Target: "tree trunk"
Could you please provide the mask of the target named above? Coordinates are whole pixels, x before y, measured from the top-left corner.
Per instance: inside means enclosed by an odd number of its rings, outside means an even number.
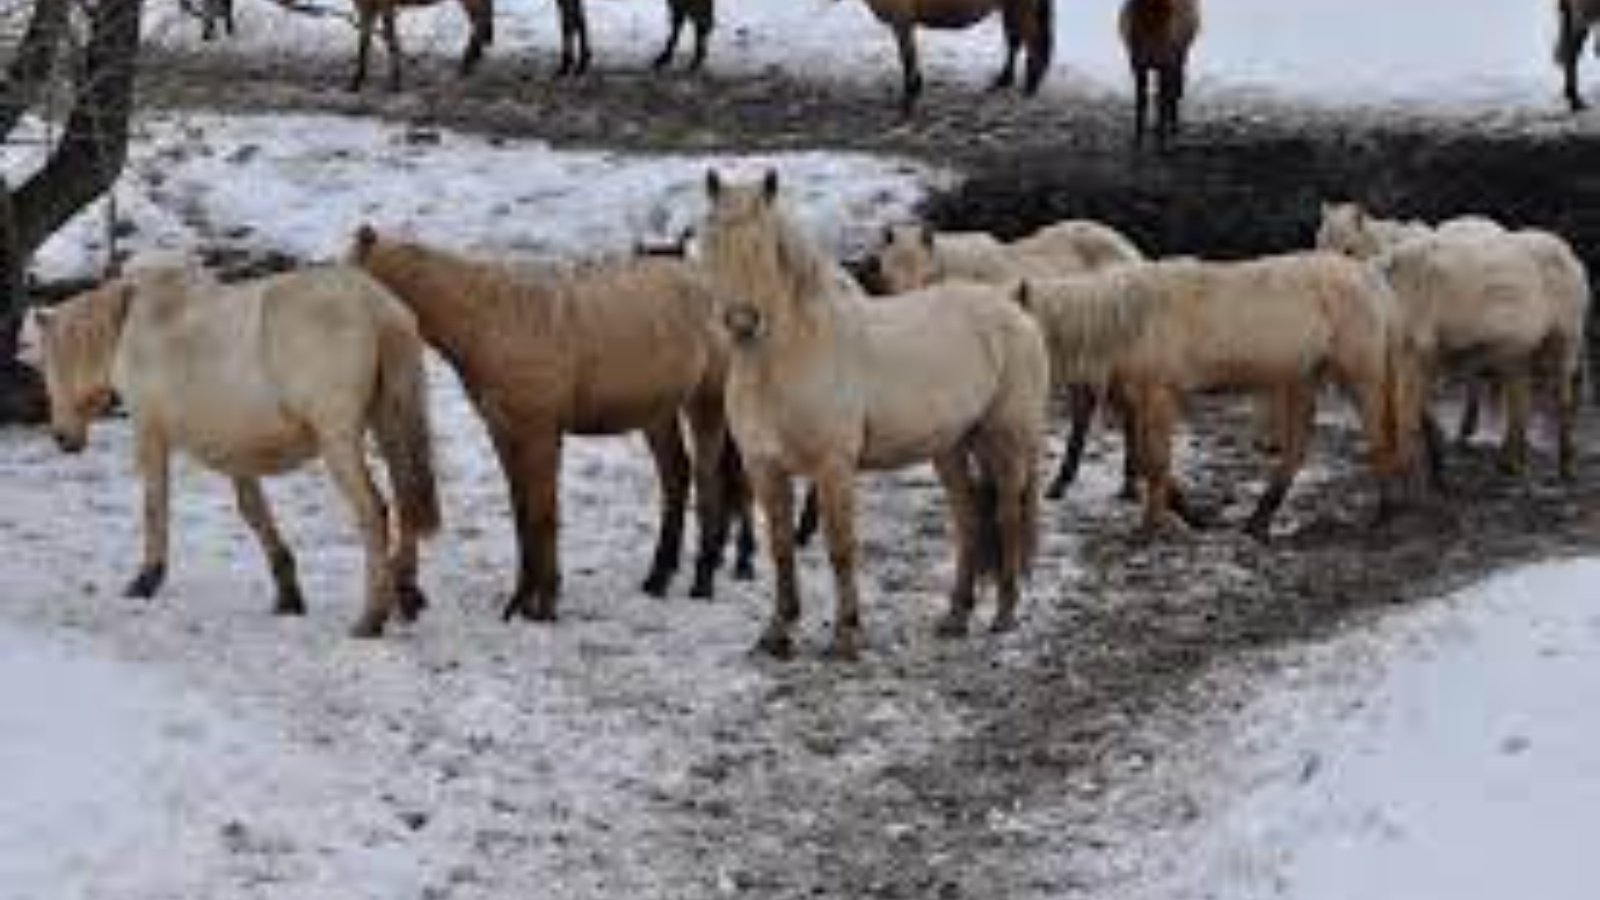
[[[0,86],[0,141],[8,137],[26,111],[36,103],[53,72],[61,37],[66,32],[70,7],[69,0],[34,0],[33,10],[27,27]]]

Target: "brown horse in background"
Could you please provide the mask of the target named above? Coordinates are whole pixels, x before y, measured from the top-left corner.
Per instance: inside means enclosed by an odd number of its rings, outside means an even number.
[[[874,15],[894,33],[898,46],[903,76],[902,113],[910,116],[924,86],[914,32],[917,26],[939,29],[964,29],[975,25],[997,11],[1001,12],[1007,49],[1005,63],[991,86],[996,90],[1010,88],[1015,80],[1016,58],[1026,44],[1027,58],[1024,91],[1028,96],[1036,93],[1049,67],[1054,47],[1054,0],[864,0]]]
[[[389,59],[389,88],[395,91],[401,88],[403,60],[398,31],[397,16],[400,8],[429,6],[444,0],[353,0],[357,17],[358,36],[358,52],[356,69],[349,86],[350,91],[360,91],[366,79],[373,28],[381,21],[384,42]],[[493,43],[494,0],[456,0],[471,23],[472,32],[460,63],[461,76],[469,75],[480,61],[485,49]]]
[[[1588,108],[1579,88],[1579,61],[1591,31],[1600,25],[1600,0],[1558,0],[1560,21],[1556,52],[1557,62],[1562,66],[1565,77],[1565,94],[1571,110],[1576,113]]]
[[[642,589],[654,596],[664,595],[678,566],[692,478],[701,533],[692,595],[710,598],[725,541],[727,520],[724,504],[728,436],[723,408],[726,350],[715,320],[715,299],[692,265],[671,259],[629,259],[573,268],[517,268],[476,261],[422,244],[386,239],[364,226],[357,234],[349,257],[391,290],[416,314],[421,334],[454,369],[487,428],[509,486],[520,554],[519,579],[504,613],[546,622],[555,619],[560,582],[557,541],[559,476],[563,439],[568,435],[600,436],[644,432],[655,462],[664,500],[654,558]],[[693,458],[684,446],[680,422],[686,422],[693,444]]]
[[[1127,52],[1136,92],[1135,143],[1142,145],[1148,128],[1151,76],[1157,79],[1157,108],[1156,139],[1158,146],[1165,147],[1176,137],[1180,127],[1180,108],[1185,89],[1188,56],[1200,29],[1199,0],[1125,0],[1120,17],[1120,30]]]
[[[697,72],[704,64],[710,35],[715,25],[715,0],[666,0],[671,24],[666,44],[652,64],[657,71],[668,66],[673,59],[684,25],[693,22],[696,44],[688,69]],[[557,0],[562,32],[562,51],[557,76],[580,75],[588,71],[591,55],[585,0]]]

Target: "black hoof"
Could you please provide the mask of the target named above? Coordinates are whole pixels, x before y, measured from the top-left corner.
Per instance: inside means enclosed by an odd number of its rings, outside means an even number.
[[[409,623],[414,622],[419,618],[422,612],[428,608],[429,602],[425,593],[416,584],[405,584],[397,587],[397,607],[402,620]]]
[[[156,595],[165,579],[166,569],[164,565],[156,565],[143,568],[125,588],[124,596],[133,599],[151,599]]]
[[[307,610],[303,597],[298,589],[282,591],[278,594],[273,610],[274,616],[289,617],[300,617],[306,615]]]
[[[663,598],[667,595],[672,575],[668,573],[651,573],[641,585],[641,589],[645,594],[658,599]]]
[[[793,659],[796,653],[796,648],[793,638],[788,634],[769,631],[762,635],[753,649],[758,654],[766,656],[779,661],[788,661]]]

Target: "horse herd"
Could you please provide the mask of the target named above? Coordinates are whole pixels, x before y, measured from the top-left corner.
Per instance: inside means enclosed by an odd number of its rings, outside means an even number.
[[[707,209],[684,256],[637,255],[570,266],[514,266],[479,260],[359,227],[341,262],[226,286],[191,266],[145,266],[29,318],[28,343],[49,389],[53,435],[64,451],[82,450],[90,423],[119,397],[131,415],[144,496],[144,561],[127,594],[152,597],[167,576],[168,458],[180,450],[232,478],[239,510],[265,552],[283,615],[305,610],[293,560],[259,482],[320,456],[354,513],[366,552],[366,601],[354,633],[376,637],[393,615],[414,619],[427,603],[418,585],[418,543],[440,525],[423,357],[429,345],[452,367],[484,423],[508,484],[520,563],[504,616],[554,620],[559,596],[558,483],[564,436],[643,433],[654,459],[662,499],[655,552],[642,589],[663,596],[678,569],[691,497],[700,527],[691,594],[710,598],[731,534],[740,532],[737,576],[751,577],[753,505],[763,513],[777,601],[758,646],[775,657],[791,656],[800,612],[794,482],[809,483],[836,581],[835,655],[852,659],[859,649],[855,473],[931,462],[948,504],[957,565],[940,634],[965,633],[983,584],[996,588],[995,631],[1016,626],[1021,587],[1036,549],[1047,411],[1051,391],[1071,395],[1072,438],[1048,493],[1060,497],[1074,477],[1094,411],[1105,402],[1126,431],[1126,494],[1143,497],[1143,531],[1206,525],[1171,474],[1171,439],[1189,396],[1226,391],[1254,397],[1278,463],[1245,528],[1264,541],[1304,459],[1322,386],[1335,385],[1352,401],[1371,457],[1381,517],[1420,488],[1421,463],[1442,484],[1444,442],[1428,403],[1445,373],[1493,386],[1507,410],[1500,459],[1508,473],[1526,472],[1533,390],[1546,388],[1557,424],[1560,474],[1574,475],[1573,432],[1590,290],[1584,267],[1560,237],[1472,216],[1435,225],[1378,220],[1356,205],[1325,206],[1316,249],[1244,262],[1152,259],[1106,224],[1067,220],[1009,244],[984,234],[936,234],[922,226],[891,227],[858,279],[817,248],[790,219],[776,173],[738,184],[710,172]],[[370,433],[388,472],[395,515],[373,481],[365,446]]]
[[[916,28],[965,29],[1000,13],[1005,43],[1004,65],[992,83],[995,90],[1013,85],[1018,55],[1025,48],[1027,59],[1022,89],[1030,95],[1038,90],[1051,63],[1054,40],[1054,0],[862,0],[895,37],[902,69],[901,112],[910,115],[924,86],[915,34]],[[1123,0],[1118,22],[1135,88],[1136,136],[1142,141],[1147,129],[1152,77],[1156,95],[1157,138],[1166,143],[1177,131],[1189,54],[1200,32],[1200,0]],[[357,60],[349,88],[359,92],[365,81],[374,29],[380,28],[388,54],[390,89],[399,89],[402,77],[402,56],[397,15],[401,8],[433,5],[444,0],[353,0],[358,33]],[[1558,27],[1556,59],[1564,71],[1566,99],[1574,112],[1586,108],[1578,83],[1579,64],[1591,32],[1600,24],[1600,0],[1557,0]],[[694,26],[695,46],[688,68],[698,70],[706,59],[708,43],[715,24],[715,0],[666,0],[670,31],[653,65],[657,70],[670,66],[686,24]],[[581,75],[588,70],[592,56],[584,0],[556,0],[563,41],[558,76]],[[470,36],[459,65],[463,75],[471,73],[494,38],[495,0],[456,0],[471,24]],[[208,39],[221,27],[233,32],[233,0],[197,0]]]

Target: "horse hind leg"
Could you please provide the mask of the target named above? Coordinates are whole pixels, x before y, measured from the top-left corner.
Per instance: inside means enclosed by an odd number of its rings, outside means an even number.
[[[1069,386],[1070,410],[1070,429],[1067,445],[1058,469],[1047,490],[1047,496],[1053,500],[1061,499],[1075,480],[1087,442],[1088,436],[1099,401],[1095,388],[1079,385]]]
[[[1520,366],[1517,371],[1508,374],[1504,382],[1506,413],[1505,429],[1498,460],[1499,467],[1503,473],[1513,476],[1522,476],[1527,472],[1529,452],[1529,439],[1528,434],[1532,400],[1531,372]]]
[[[723,475],[727,467],[724,456],[731,452],[721,393],[714,392],[708,400],[691,408],[687,416],[691,433],[695,505],[699,531],[699,545],[691,596],[707,600],[714,596],[716,574],[720,567],[731,522],[728,481]]]
[[[494,37],[493,6],[491,2],[474,3],[469,1],[463,4],[467,11],[471,26],[471,33],[459,65],[459,77],[469,77],[476,69],[483,58],[486,48],[492,45]]]
[[[582,0],[558,0],[558,11],[560,28],[562,33],[561,44],[561,55],[555,75],[559,78],[576,73],[576,52],[581,21],[583,16]]]
[[[1135,95],[1134,144],[1136,148],[1142,148],[1145,142],[1149,114],[1150,94],[1149,71],[1135,64],[1131,70]]]
[[[168,568],[170,521],[170,452],[164,437],[149,425],[136,426],[137,462],[143,486],[143,558],[140,570],[124,590],[125,596],[136,599],[152,599],[165,581]]]
[[[1157,129],[1158,145],[1163,149],[1170,149],[1177,139],[1181,126],[1181,106],[1183,94],[1184,73],[1180,66],[1164,66],[1158,72],[1159,118]]]
[[[388,53],[390,69],[389,90],[397,93],[402,87],[404,59],[399,36],[396,10],[392,6],[384,11],[382,18],[383,35]]]
[[[861,620],[856,575],[855,498],[852,467],[841,461],[837,461],[820,471],[816,481],[830,562],[834,577],[836,604],[834,639],[829,652],[833,659],[849,662],[859,659],[861,636]]]
[[[1576,12],[1566,0],[1559,2],[1560,28],[1557,47],[1557,58],[1564,71],[1564,93],[1570,109],[1574,114],[1587,110],[1587,104],[1582,96],[1579,80],[1579,69],[1584,47],[1589,35],[1590,27],[1578,19]]]
[[[1002,13],[1003,34],[1005,43],[1005,54],[1002,68],[991,82],[990,90],[994,92],[1010,89],[1016,82],[1016,62],[1022,46],[1022,28],[1020,7],[1014,3],[1008,3],[1003,6]]]
[[[920,67],[919,56],[912,25],[895,25],[895,34],[902,70],[902,86],[901,111],[902,117],[908,119],[914,114],[917,103],[922,93],[924,82]]]
[[[299,584],[295,558],[279,531],[266,495],[258,478],[237,477],[233,480],[237,509],[255,536],[266,558],[274,583],[276,595],[273,611],[276,616],[302,616],[306,611],[304,597]]]
[[[693,0],[689,3],[691,16],[695,29],[695,50],[688,69],[692,72],[698,72],[703,68],[708,52],[710,38],[715,26],[714,0]]]
[[[361,638],[379,638],[396,608],[397,600],[388,553],[388,511],[374,484],[365,455],[362,435],[337,433],[323,438],[324,456],[327,467],[337,487],[351,509],[364,545],[366,560],[366,597],[364,609],[352,628],[351,635]]]
[[[1296,476],[1303,465],[1311,433],[1315,409],[1315,385],[1302,384],[1282,390],[1279,397],[1283,445],[1275,472],[1245,527],[1245,532],[1264,544],[1269,538],[1271,522],[1287,497]]]
[[[960,637],[967,634],[971,616],[976,604],[979,530],[977,493],[965,451],[958,449],[934,458],[934,467],[949,505],[956,550],[956,569],[954,583],[951,590],[949,610],[939,623],[935,632],[942,637]]]
[[[676,417],[667,417],[664,421],[651,426],[645,432],[662,491],[662,508],[651,566],[641,589],[652,597],[664,597],[681,559],[684,522],[689,497],[691,462],[683,443]]]
[[[671,62],[675,54],[682,30],[688,17],[687,12],[680,0],[671,0],[669,12],[669,30],[665,45],[652,64],[652,68],[658,71],[666,68]]]
[[[360,92],[367,77],[372,39],[372,33],[376,23],[376,10],[365,3],[358,6],[358,41],[356,66],[348,86],[350,92]]]

